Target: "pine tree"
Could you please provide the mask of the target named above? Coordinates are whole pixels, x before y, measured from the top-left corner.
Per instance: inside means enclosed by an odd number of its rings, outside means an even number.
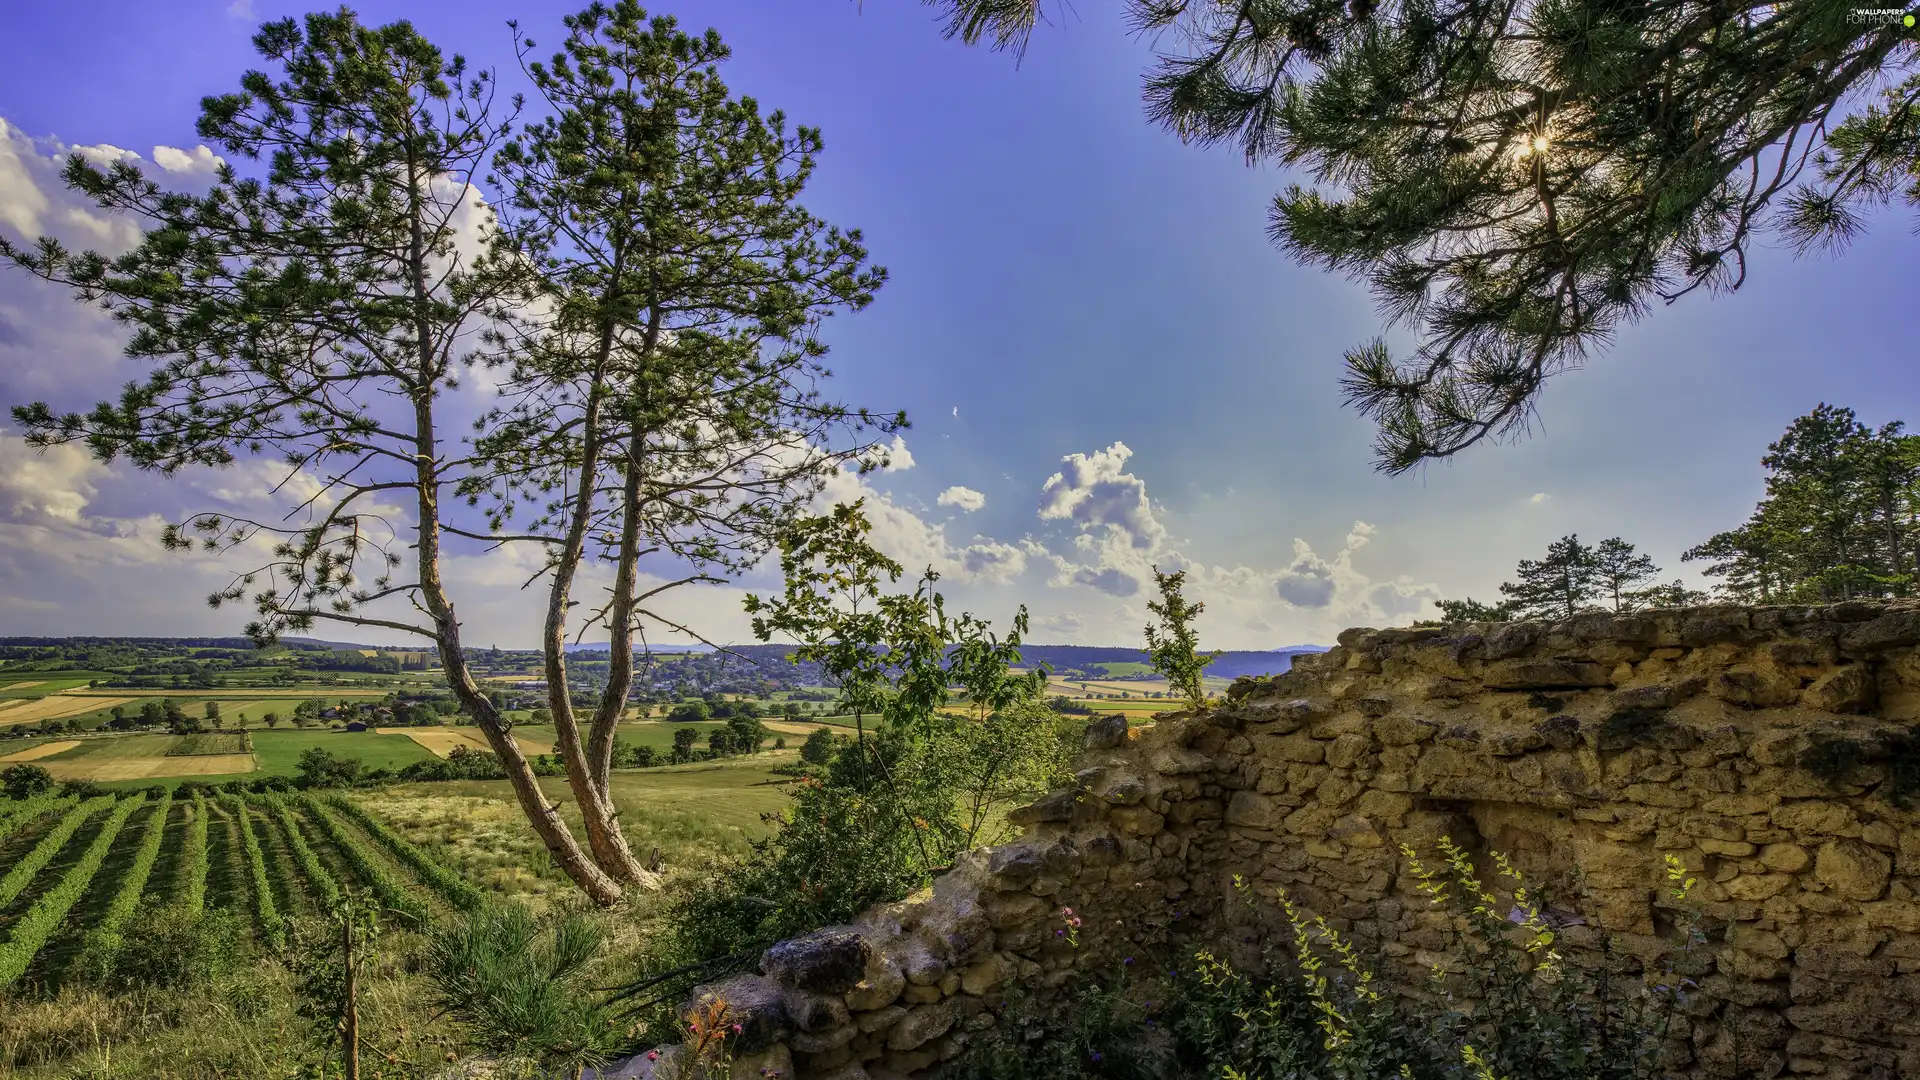
[[[1650,556],[1637,553],[1633,544],[1616,537],[1602,541],[1594,550],[1594,578],[1602,596],[1610,600],[1615,612],[1624,612],[1636,605],[1636,592],[1657,577],[1661,571]]]
[[[1500,590],[1513,606],[1514,613],[1520,618],[1552,618],[1569,617],[1590,605],[1601,593],[1596,550],[1580,543],[1575,535],[1569,535],[1550,544],[1545,558],[1538,560],[1521,560],[1516,569],[1517,582],[1503,583]]]
[[[1347,399],[1377,423],[1379,467],[1395,473],[1525,429],[1544,381],[1576,363],[1645,311],[1695,291],[1733,291],[1746,280],[1748,249],[1771,230],[1800,250],[1841,247],[1865,225],[1862,210],[1897,198],[1919,202],[1920,76],[1912,75],[1913,33],[1898,20],[1854,20],[1847,2],[1571,0],[1518,4],[1488,0],[1268,0],[1259,4],[1124,0],[1132,24],[1171,45],[1145,79],[1149,115],[1190,143],[1236,145],[1249,161],[1285,164],[1312,178],[1275,199],[1269,232],[1295,258],[1367,281],[1388,319],[1421,334],[1413,354],[1397,359],[1379,339],[1348,353]],[[946,16],[948,35],[1020,52],[1043,17],[1043,0],[924,0]]]

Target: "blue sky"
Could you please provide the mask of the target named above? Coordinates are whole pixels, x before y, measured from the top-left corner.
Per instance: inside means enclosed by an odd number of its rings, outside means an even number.
[[[841,485],[883,509],[880,536],[905,558],[942,564],[957,602],[998,620],[1027,603],[1042,641],[1136,644],[1144,618],[1144,566],[1192,565],[1205,643],[1251,648],[1330,639],[1344,625],[1406,623],[1438,597],[1489,596],[1515,563],[1564,533],[1626,537],[1696,584],[1679,551],[1743,520],[1761,492],[1760,454],[1789,421],[1823,400],[1854,407],[1868,423],[1919,418],[1911,341],[1911,283],[1920,279],[1908,211],[1890,212],[1843,258],[1799,260],[1763,243],[1747,286],[1733,297],[1690,297],[1623,332],[1610,350],[1549,386],[1534,436],[1395,479],[1372,471],[1369,424],[1338,403],[1339,354],[1381,331],[1363,287],[1289,262],[1264,237],[1266,203],[1290,178],[1225,151],[1191,148],[1143,121],[1138,84],[1151,44],[1126,34],[1112,5],[1092,4],[1038,35],[1024,62],[941,39],[931,13],[915,3],[841,0],[721,0],[661,10],[721,31],[736,54],[722,72],[732,87],[825,132],[826,152],[806,203],[829,221],[859,228],[893,278],[870,309],[830,325],[837,394],[851,402],[909,410],[912,467]],[[301,12],[276,0],[17,5],[0,19],[0,230],[58,229],[73,203],[50,173],[70,147],[110,145],[192,170],[155,147],[192,150],[198,98],[230,89],[253,59],[248,40],[258,20]],[[199,602],[224,569],[157,552],[158,520],[246,488],[246,471],[161,482],[89,466],[71,453],[36,457],[0,429],[0,633],[231,633],[241,620]],[[133,374],[111,327],[53,290],[0,273],[0,399],[79,406]],[[561,6],[486,2],[360,4],[369,22],[407,17],[444,48],[494,66],[510,59],[508,18],[544,45],[557,42]],[[512,566],[461,568],[471,632],[504,645],[532,642],[537,598],[518,592]],[[741,636],[738,586],[681,601],[716,636]]]

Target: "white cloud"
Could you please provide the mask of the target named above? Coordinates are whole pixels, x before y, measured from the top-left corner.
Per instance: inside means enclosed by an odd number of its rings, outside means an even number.
[[[1021,548],[977,536],[977,542],[959,551],[959,562],[964,572],[970,579],[1003,583],[1010,581],[1024,572],[1027,564],[1026,554]]]
[[[253,0],[232,0],[226,10],[229,17],[249,21],[255,21],[257,16],[253,6]]]
[[[0,506],[13,521],[79,523],[96,491],[96,482],[108,470],[86,451],[70,444],[42,449],[30,448],[23,437],[0,432]]]
[[[1153,513],[1143,481],[1124,470],[1133,451],[1118,440],[1105,449],[1090,455],[1074,453],[1062,458],[1064,469],[1051,475],[1043,487],[1039,510],[1041,519],[1072,519],[1082,531],[1104,526],[1111,535],[1123,536],[1135,549],[1152,550],[1165,538],[1165,530]]]
[[[986,500],[984,494],[968,487],[955,485],[946,489],[936,499],[936,505],[957,507],[964,512],[977,511],[984,507]]]
[[[1071,637],[1075,637],[1086,631],[1088,624],[1087,619],[1079,613],[1070,611],[1063,611],[1042,615],[1033,622],[1036,627],[1057,634]]]
[[[915,460],[905,443],[903,437],[896,435],[888,446],[883,449],[881,460],[881,468],[887,472],[902,472],[914,468]]]
[[[1275,581],[1275,593],[1279,598],[1296,607],[1311,608],[1325,608],[1331,603],[1335,589],[1335,585],[1332,565],[1315,554],[1305,540],[1294,538],[1294,559]]]
[[[135,152],[104,143],[92,146],[75,146],[70,149],[71,153],[81,157],[95,165],[104,167],[122,161],[137,164],[143,159]]]
[[[175,173],[212,176],[225,161],[204,145],[198,145],[189,151],[167,146],[155,146],[153,152],[153,160],[165,170]]]
[[[1087,586],[1117,597],[1129,597],[1139,593],[1141,586],[1140,580],[1127,572],[1114,567],[1092,568],[1084,567],[1075,571],[1072,578],[1074,584]]]

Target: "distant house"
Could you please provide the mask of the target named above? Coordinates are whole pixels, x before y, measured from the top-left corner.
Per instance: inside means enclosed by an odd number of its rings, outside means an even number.
[[[513,689],[520,690],[545,690],[548,685],[547,681],[543,679],[519,681],[513,684]]]
[[[358,720],[348,722],[345,726],[345,730],[351,732],[365,732],[368,728],[367,724]]]

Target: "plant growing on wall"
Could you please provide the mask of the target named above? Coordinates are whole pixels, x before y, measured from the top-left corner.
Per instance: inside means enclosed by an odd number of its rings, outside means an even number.
[[[1150,662],[1155,669],[1167,678],[1173,691],[1184,698],[1190,709],[1205,708],[1206,698],[1202,682],[1204,669],[1216,659],[1218,654],[1199,654],[1193,622],[1204,610],[1204,603],[1189,603],[1182,593],[1186,571],[1162,573],[1156,565],[1153,570],[1161,600],[1148,602],[1148,610],[1158,618],[1158,625],[1149,624],[1145,629]]]

